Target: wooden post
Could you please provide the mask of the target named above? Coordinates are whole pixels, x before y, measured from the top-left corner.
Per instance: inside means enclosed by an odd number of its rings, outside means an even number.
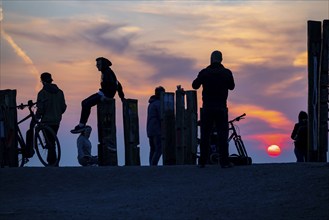
[[[327,162],[328,140],[328,90],[329,86],[328,77],[329,72],[328,71],[328,67],[329,63],[328,62],[329,58],[328,54],[329,40],[329,20],[324,20],[322,30],[323,30],[322,35],[322,49],[321,60],[320,83],[320,91],[319,121],[319,143],[318,162]]]
[[[124,130],[125,152],[125,165],[140,165],[140,148],[137,146],[140,144],[139,135],[139,130],[138,109],[138,100],[132,99],[126,99],[123,103],[123,112]]]
[[[176,163],[175,150],[175,125],[174,104],[174,93],[170,93],[166,92],[161,94],[161,99],[160,97],[161,105],[161,140],[163,151],[163,165],[175,165]]]
[[[17,118],[16,99],[16,94],[17,94],[16,90],[11,90],[0,90],[0,161],[1,167],[7,166],[12,167],[18,167],[18,155],[17,148],[18,142],[16,136],[17,128],[16,130]]]
[[[308,130],[308,150],[307,161],[312,162],[317,162],[317,153],[319,149],[318,136],[319,135],[318,128],[319,123],[318,119],[319,87],[319,74],[321,43],[321,22],[315,21],[308,21],[308,80],[309,78],[308,85],[308,113],[309,117]]]
[[[186,149],[185,138],[185,122],[184,118],[185,106],[185,102],[184,97],[185,99],[185,93],[183,89],[182,89],[180,85],[177,86],[176,95],[176,127],[175,125],[176,131],[176,164],[179,165],[183,165],[184,163],[184,157]]]
[[[115,99],[110,99],[107,101],[103,101],[97,105],[97,112],[98,134],[98,138],[99,142],[98,146],[98,150],[99,166],[118,166],[117,153],[116,130],[115,103]]]
[[[185,137],[187,149],[185,155],[185,164],[196,164],[197,152],[197,117],[198,119],[197,112],[197,95],[196,91],[192,90],[194,91],[186,91],[186,98],[187,106],[185,116],[185,126],[186,128]]]

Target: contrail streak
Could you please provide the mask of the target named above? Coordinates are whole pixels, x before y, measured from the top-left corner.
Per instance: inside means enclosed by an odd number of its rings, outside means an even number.
[[[1,26],[1,35],[10,45],[14,50],[17,55],[21,58],[22,58],[25,63],[29,66],[31,74],[32,73],[36,78],[38,83],[39,81],[39,73],[35,66],[33,62],[30,58],[15,42],[10,35],[5,32]],[[0,22],[2,22],[3,17],[2,12],[2,8],[0,8],[0,18],[1,18]],[[35,89],[37,91],[41,90],[40,89],[40,85],[41,84],[37,83]]]

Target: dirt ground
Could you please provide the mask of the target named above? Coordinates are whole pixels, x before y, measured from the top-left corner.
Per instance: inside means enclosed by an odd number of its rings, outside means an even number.
[[[243,220],[256,219],[272,220],[289,219],[329,219],[329,163],[306,163],[302,164],[292,163],[282,164],[256,164],[249,166],[236,166],[232,168],[224,169],[214,165],[202,169],[195,166],[123,167],[71,167],[49,168],[40,167],[12,168],[0,168],[0,219],[34,219],[126,219],[142,220],[153,219],[184,219],[188,220],[219,219]]]

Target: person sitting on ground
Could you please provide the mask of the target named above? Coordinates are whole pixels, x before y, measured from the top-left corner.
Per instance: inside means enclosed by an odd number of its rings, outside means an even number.
[[[78,158],[77,156],[79,164],[83,166],[88,166],[97,165],[98,163],[98,157],[96,156],[92,156],[91,153],[92,146],[90,141],[89,139],[92,129],[91,127],[87,125],[84,130],[79,136],[77,140]]]

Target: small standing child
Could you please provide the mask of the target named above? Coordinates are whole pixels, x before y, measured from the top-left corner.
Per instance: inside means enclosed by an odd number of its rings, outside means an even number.
[[[86,126],[84,130],[79,136],[77,140],[78,158],[77,156],[79,164],[83,166],[88,166],[97,165],[98,163],[98,157],[96,156],[92,156],[91,154],[91,150],[92,146],[90,141],[89,139],[92,129],[90,126]]]

